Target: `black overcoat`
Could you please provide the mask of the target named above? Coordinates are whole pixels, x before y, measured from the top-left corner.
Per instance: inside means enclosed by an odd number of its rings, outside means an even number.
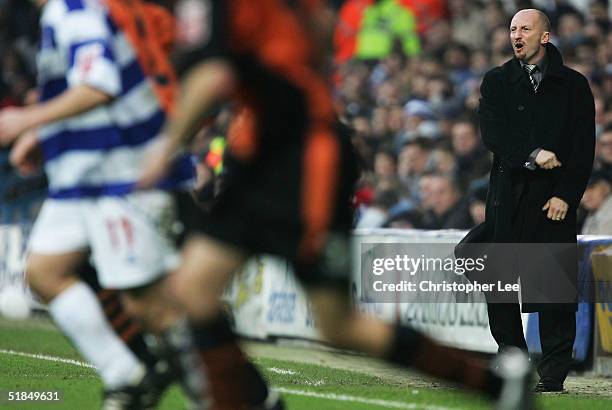
[[[480,126],[483,143],[494,155],[486,204],[486,226],[487,238],[481,242],[562,243],[575,243],[577,239],[576,211],[587,184],[592,169],[595,143],[595,112],[593,96],[586,78],[578,72],[563,65],[561,54],[555,46],[549,43],[546,47],[548,67],[536,93],[518,60],[514,58],[486,73],[481,86],[481,97],[479,109]],[[530,155],[538,147],[555,153],[563,166],[552,170],[527,170],[524,166]],[[546,217],[546,212],[541,210],[545,203],[553,196],[563,199],[570,207],[564,221],[552,221]],[[517,193],[512,181],[518,173],[527,180],[528,189],[521,198],[523,217],[516,219]],[[521,279],[522,287],[529,286],[529,276],[538,275],[534,272],[522,272]],[[541,307],[535,306],[524,311],[538,311]],[[516,229],[515,223],[521,223],[520,229]],[[576,276],[577,267],[570,275]]]

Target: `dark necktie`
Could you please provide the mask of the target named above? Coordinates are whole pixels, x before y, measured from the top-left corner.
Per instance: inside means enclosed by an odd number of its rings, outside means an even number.
[[[523,66],[528,75],[528,77],[531,83],[535,93],[536,92],[538,87],[540,85],[534,75],[539,71],[539,67],[535,64],[526,64]]]

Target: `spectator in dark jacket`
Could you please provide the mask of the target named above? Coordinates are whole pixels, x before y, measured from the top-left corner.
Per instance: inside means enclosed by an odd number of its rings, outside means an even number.
[[[425,229],[466,229],[472,226],[472,222],[468,211],[467,202],[463,199],[459,188],[456,182],[450,176],[438,174],[429,174],[421,177],[421,193],[423,209],[423,224]]]

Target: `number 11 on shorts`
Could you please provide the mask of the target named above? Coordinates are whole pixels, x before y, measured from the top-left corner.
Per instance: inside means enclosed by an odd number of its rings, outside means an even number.
[[[108,219],[105,221],[109,234],[111,245],[114,250],[121,250],[123,244],[128,250],[133,248],[134,242],[133,228],[131,222],[124,217],[113,219]]]

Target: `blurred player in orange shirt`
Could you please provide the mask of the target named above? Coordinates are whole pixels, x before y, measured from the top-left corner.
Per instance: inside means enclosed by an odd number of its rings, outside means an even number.
[[[179,70],[183,77],[183,89],[176,115],[165,127],[166,143],[149,161],[140,182],[142,188],[152,186],[164,173],[170,160],[193,134],[200,118],[215,104],[225,101],[236,102],[239,109],[229,134],[224,166],[228,171],[222,192],[211,209],[210,218],[200,224],[201,235],[192,238],[185,247],[183,264],[173,279],[175,294],[188,313],[192,335],[206,367],[214,409],[246,409],[254,394],[264,398],[267,389],[250,384],[252,366],[240,349],[235,336],[222,315],[219,298],[232,276],[252,254],[266,253],[281,256],[291,262],[312,303],[318,326],[324,337],[335,346],[364,352],[400,365],[409,366],[502,399],[507,409],[527,408],[529,364],[523,352],[509,351],[493,366],[462,351],[442,346],[408,326],[387,324],[353,310],[349,296],[351,213],[350,200],[356,176],[353,152],[345,132],[337,128],[329,86],[321,74],[316,55],[317,46],[309,36],[303,15],[282,0],[233,0],[219,1],[185,0],[179,4],[178,19],[186,18]]]

